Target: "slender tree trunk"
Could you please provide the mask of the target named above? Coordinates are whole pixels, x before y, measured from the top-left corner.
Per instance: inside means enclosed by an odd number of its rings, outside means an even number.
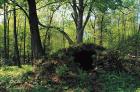
[[[36,4],[35,0],[26,0],[28,1],[29,9],[29,22],[30,26],[31,38],[31,45],[33,53],[33,57],[35,58],[39,58],[44,55],[43,47],[42,46],[40,36],[38,24],[38,19],[36,9]]]
[[[95,15],[94,26],[93,24],[94,28],[94,42],[96,45],[96,36],[95,38],[96,30],[96,17]]]
[[[126,35],[126,21],[124,13],[122,17],[123,29],[122,38],[125,43]]]
[[[48,37],[48,42],[49,40],[48,44],[47,45],[49,48],[50,44],[49,45],[50,39],[50,32],[48,32],[50,28],[48,27],[46,30],[45,37],[43,42],[44,52],[46,52],[46,41]],[[50,13],[51,16],[49,22],[50,27],[53,19],[53,16],[55,12],[55,10],[51,15]]]
[[[118,35],[119,35],[118,40],[119,43],[121,39],[120,32],[120,15],[119,15],[117,23]]]
[[[102,47],[103,43],[103,27],[104,15],[102,15],[101,20],[100,31],[101,31],[100,34],[100,44]]]
[[[91,19],[90,22],[91,20],[91,26],[93,30],[94,34],[93,35],[93,43],[96,44],[96,36],[95,38],[96,30],[96,19],[97,19],[95,15],[94,23],[93,24]]]
[[[20,34],[21,26],[20,20],[21,20],[20,16],[17,17],[19,17],[17,23],[18,23],[16,27],[16,32],[17,36]],[[22,50],[22,38],[23,40],[22,36],[22,35],[18,37],[20,38],[16,37],[19,39],[17,40],[21,42],[21,44],[18,44],[19,46],[18,45],[19,49],[19,57],[21,57]]]
[[[25,51],[26,49],[25,45],[26,47],[26,17],[25,15],[24,27],[24,46],[23,47],[24,51],[23,56],[24,62],[25,64],[26,55],[26,51]]]
[[[16,30],[17,35],[20,33],[19,30],[21,30],[21,25],[20,21],[21,19],[19,15],[17,19],[16,18],[17,22],[17,27],[16,25],[17,29],[16,27],[17,32]]]
[[[6,3],[4,1],[4,61],[6,65],[7,61],[7,36],[6,38],[7,32],[7,17],[6,14],[7,16],[6,12],[7,14],[6,10],[7,11],[6,7]]]
[[[9,21],[10,23],[10,17],[9,19],[7,14],[8,21],[7,22],[7,56],[8,60],[10,57],[9,53],[10,55],[9,50],[9,45],[10,47],[9,43],[10,45],[9,41],[9,37],[10,39],[9,34],[9,30],[10,26]]]
[[[133,21],[133,31],[134,29],[133,34],[136,32],[136,25],[135,21],[136,21],[134,16]]]
[[[63,27],[63,32],[65,29],[65,23],[64,16],[65,12],[63,12],[63,23],[62,21]],[[65,41],[66,43],[65,39],[64,34],[63,37],[63,48],[65,48]]]
[[[20,59],[19,54],[18,43],[17,36],[16,23],[16,13],[15,4],[14,7],[13,11],[14,17],[14,50],[15,52],[14,59],[18,67],[21,67]],[[14,1],[15,3],[15,0]]]

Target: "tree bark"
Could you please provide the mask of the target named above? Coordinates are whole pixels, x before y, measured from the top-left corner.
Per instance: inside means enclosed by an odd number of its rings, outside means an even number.
[[[29,22],[30,26],[31,38],[31,46],[33,53],[33,57],[35,58],[39,58],[44,55],[43,47],[42,46],[40,36],[38,24],[38,19],[36,9],[36,4],[35,0],[26,0],[28,1],[29,9]]]
[[[7,61],[7,35],[6,37],[7,33],[7,17],[6,10],[7,12],[6,3],[4,0],[4,62],[6,65]]]
[[[83,30],[84,32],[83,27],[83,16],[84,8],[83,4],[84,0],[79,0],[79,12],[77,22],[77,37],[76,35],[77,39],[77,43],[79,43],[83,42]]]

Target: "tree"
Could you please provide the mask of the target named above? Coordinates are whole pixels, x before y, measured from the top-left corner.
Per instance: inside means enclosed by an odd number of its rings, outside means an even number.
[[[96,24],[97,16],[95,11],[93,9],[94,18],[94,22],[92,24],[92,19],[90,19],[91,26],[93,30],[94,34],[94,38],[93,36],[94,41],[93,41],[95,45],[96,43],[96,36],[95,38],[96,30]]]
[[[4,1],[4,62],[7,63],[7,10],[6,1]]]
[[[26,46],[25,48],[26,44],[26,16],[25,16],[24,29],[24,48],[23,46],[24,50],[23,49],[24,53],[23,55],[24,61],[25,64],[26,53],[25,49],[26,51]]]
[[[16,22],[16,7],[15,4],[13,8],[14,22],[14,51],[15,51],[14,55],[14,59],[18,67],[21,67],[20,59],[19,52],[18,44],[17,35]],[[15,0],[13,1],[16,2]]]
[[[93,4],[93,0],[90,0],[88,3],[88,0],[85,2],[83,1],[85,0],[77,0],[79,1],[75,0],[71,0],[73,1],[70,3],[72,7],[73,10],[72,17],[74,21],[76,28],[76,39],[77,43],[82,43],[83,41],[83,37],[85,26],[86,26],[88,21],[90,17],[91,12]],[[85,9],[88,5],[89,6],[88,8],[88,12],[85,20],[84,22],[84,15]]]
[[[94,4],[95,10],[101,15],[99,16],[98,17],[100,21],[99,25],[100,31],[100,43],[99,41],[100,45],[103,45],[103,33],[105,30],[105,25],[106,27],[105,22],[105,20],[104,22],[106,14],[109,13],[110,13],[118,8],[122,5],[122,0],[95,0]]]
[[[36,9],[36,4],[35,0],[26,0],[28,1],[29,11],[29,22],[30,26],[31,38],[31,44],[33,56],[35,58],[39,58],[44,55],[43,47],[42,46],[40,36],[38,24],[38,19]]]

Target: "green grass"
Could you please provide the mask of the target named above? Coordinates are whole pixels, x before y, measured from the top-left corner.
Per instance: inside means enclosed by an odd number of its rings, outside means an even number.
[[[13,87],[15,84],[23,82],[22,81],[22,75],[26,73],[27,72],[32,71],[32,66],[28,65],[23,65],[22,68],[18,68],[17,66],[10,66],[0,67],[0,87],[4,87],[8,89],[9,88]]]
[[[18,68],[17,66],[10,66],[0,67],[0,78],[3,77],[14,77],[15,78],[21,76],[25,73],[29,71],[32,71],[32,66],[28,65],[23,65],[22,68]]]

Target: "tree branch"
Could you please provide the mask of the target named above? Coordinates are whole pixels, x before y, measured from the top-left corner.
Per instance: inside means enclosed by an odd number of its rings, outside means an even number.
[[[68,41],[68,42],[70,45],[74,43],[68,35],[68,34],[64,32],[64,30],[58,27],[54,26],[49,26],[43,25],[43,24],[39,22],[39,25],[45,28],[50,28],[58,30],[59,32],[63,34]]]
[[[87,16],[82,29],[84,29],[90,17],[91,11],[92,11],[93,1],[95,0],[92,0],[90,4],[90,5]]]

